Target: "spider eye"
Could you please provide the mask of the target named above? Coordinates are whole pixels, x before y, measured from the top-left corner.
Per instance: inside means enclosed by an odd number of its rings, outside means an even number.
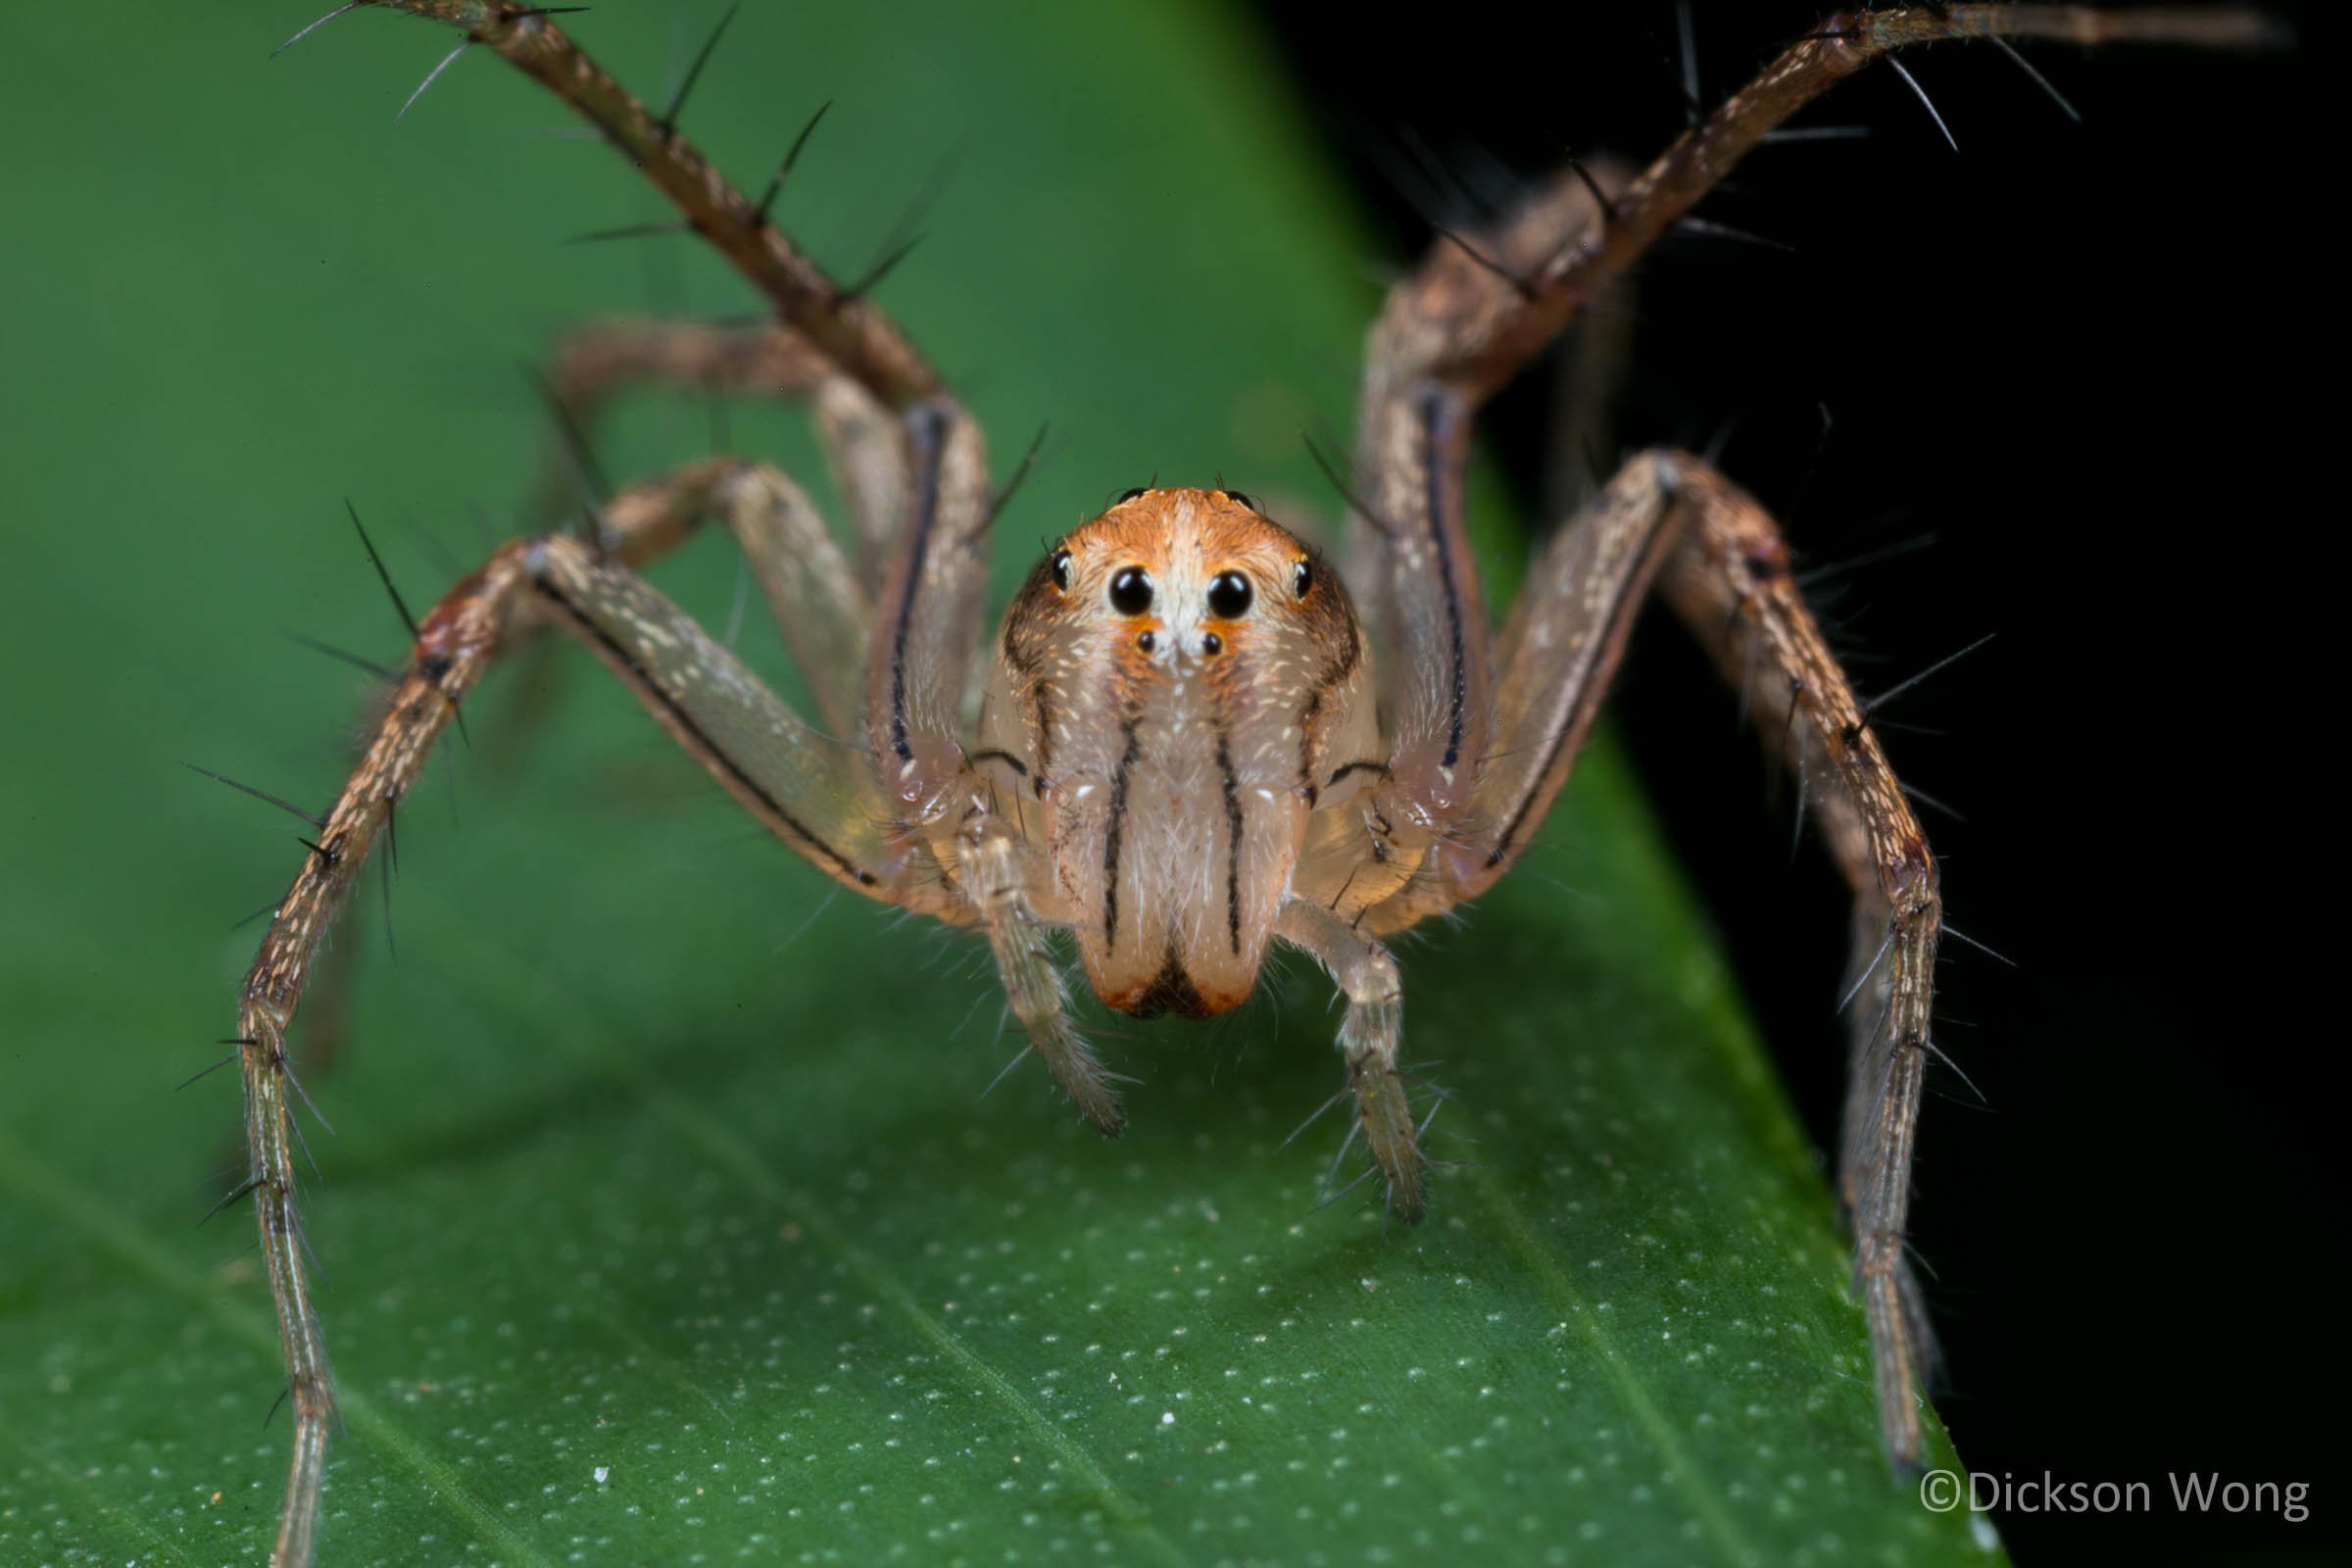
[[[1301,601],[1307,596],[1314,584],[1314,573],[1308,561],[1300,560],[1294,564],[1293,575],[1294,597]]]
[[[1123,505],[1148,494],[1148,487],[1134,487],[1126,490],[1120,494],[1115,505]]]
[[[1055,551],[1052,558],[1051,568],[1053,579],[1057,589],[1066,591],[1070,584],[1070,570],[1072,558],[1070,552],[1065,549]]]
[[[1238,490],[1228,489],[1224,492],[1230,500],[1236,502],[1254,513],[1262,512],[1255,499],[1249,494]]]
[[[1147,572],[1139,566],[1127,566],[1119,570],[1111,579],[1108,590],[1109,602],[1114,611],[1127,615],[1140,615],[1150,610],[1153,597],[1152,584]]]
[[[1239,571],[1225,571],[1215,577],[1209,585],[1206,602],[1210,612],[1218,618],[1231,620],[1240,618],[1248,613],[1253,599],[1253,588],[1249,578]]]

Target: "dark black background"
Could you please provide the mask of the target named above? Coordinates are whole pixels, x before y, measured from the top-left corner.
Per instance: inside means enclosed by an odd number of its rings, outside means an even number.
[[[1994,48],[1947,46],[1908,60],[1961,143],[1956,156],[1898,79],[1877,66],[1812,107],[1798,123],[1866,125],[1869,139],[1762,148],[1700,213],[1795,249],[1678,237],[1644,265],[1621,443],[1725,441],[1722,465],[1781,514],[1813,564],[1933,541],[1827,584],[1818,599],[1867,694],[1992,631],[1995,641],[1888,708],[1886,744],[1907,780],[1964,815],[1924,811],[1954,924],[2015,960],[2015,969],[1947,941],[1937,1038],[1983,1095],[1940,1072],[1921,1138],[1914,1225],[1949,1364],[1938,1403],[1971,1468],[2061,1482],[2149,1482],[2160,1503],[2153,1517],[1998,1517],[2020,1559],[2302,1560],[2348,1539],[2326,1429],[2342,1384],[2333,1337],[2333,1111],[2317,1079],[2342,1033],[2280,1021],[2279,1008],[2329,980],[2293,957],[2296,931],[2340,915],[2296,907],[2288,873],[2332,859],[2332,776],[2308,759],[2314,709],[2287,704],[2309,577],[2333,554],[2319,419],[2336,377],[2317,274],[2328,267],[2320,120],[2330,94],[2306,25],[2296,52],[2252,58],[2027,46],[2088,122],[2077,126]],[[1336,157],[1354,173],[1399,264],[1431,239],[1409,145],[1421,141],[1474,193],[1597,150],[1645,159],[1685,122],[1670,0],[1537,11],[1460,4],[1401,20],[1279,3],[1264,8]],[[1842,1046],[1830,1014],[1845,964],[1842,886],[1816,844],[1789,859],[1789,806],[1693,645],[1654,613],[1630,656],[1614,710],[1668,830],[1721,928],[1766,1036],[1821,1146],[1833,1146]],[[1702,100],[1711,106],[1818,15],[1803,6],[1697,3],[1693,19]],[[2164,1477],[2188,1470],[2310,1485],[2310,1521],[2173,1515]],[[1489,441],[1531,503],[1544,495],[1549,402],[1537,372],[1491,411]],[[1476,222],[1468,196],[1440,194],[1447,223]]]

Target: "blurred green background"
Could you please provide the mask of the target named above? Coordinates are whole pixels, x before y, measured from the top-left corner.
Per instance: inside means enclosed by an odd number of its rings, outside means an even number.
[[[334,1446],[323,1560],[335,1564],[829,1560],[1404,1561],[1441,1546],[1497,1562],[1902,1560],[1979,1553],[1964,1521],[1925,1515],[1880,1462],[1863,1343],[1827,1197],[1682,893],[1604,746],[1527,869],[1458,928],[1408,943],[1409,1049],[1453,1092],[1433,1221],[1408,1236],[1348,1205],[1313,1211],[1339,1125],[1282,1140],[1338,1082],[1327,986],[1296,963],[1219,1026],[1107,1029],[1115,1065],[1139,1075],[1129,1138],[1108,1147],[1077,1124],[1032,1062],[980,1099],[1011,1049],[980,949],[842,899],[748,823],[601,676],[530,666],[561,702],[516,742],[517,680],[494,675],[404,822],[395,962],[368,882],[349,1059],[323,1083],[307,1212],[351,1429]],[[234,1075],[172,1087],[217,1054],[256,927],[298,864],[292,820],[182,770],[187,760],[323,809],[364,686],[287,630],[397,659],[399,631],[342,514],[355,502],[419,609],[518,514],[543,456],[544,420],[520,373],[566,322],[617,310],[724,315],[752,308],[746,290],[681,242],[567,246],[565,235],[660,216],[626,169],[486,51],[462,59],[397,126],[393,112],[455,37],[410,19],[361,13],[268,60],[311,8],[14,8],[1,27],[13,220],[1,312],[10,766],[0,781],[0,1561],[198,1563],[259,1560],[284,1470],[276,1347],[245,1212],[195,1224],[233,1177]],[[757,180],[819,102],[837,101],[779,211],[837,274],[860,272],[927,185],[926,241],[879,296],[960,386],[1008,460],[1049,419],[1049,460],[1001,525],[1000,571],[1126,484],[1213,478],[1321,506],[1299,429],[1341,429],[1379,270],[1259,39],[1218,6],[784,8],[753,0],[697,91],[686,127],[744,182]],[[588,45],[649,96],[678,76],[715,10],[619,4],[575,20]],[[645,398],[600,443],[612,471],[639,475],[710,449],[710,410]],[[661,572],[664,588],[723,623],[737,572],[714,536]],[[731,408],[726,439],[817,479],[812,444],[788,413]],[[743,647],[787,687],[775,635],[754,613]],[[1507,577],[1514,528],[1483,499],[1481,526]]]

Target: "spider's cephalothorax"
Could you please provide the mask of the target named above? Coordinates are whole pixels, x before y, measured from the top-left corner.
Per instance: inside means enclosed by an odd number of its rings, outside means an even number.
[[[980,726],[980,757],[1012,760],[1043,819],[1035,837],[1053,865],[1038,910],[1072,927],[1094,991],[1111,1006],[1147,1017],[1169,1011],[1201,1018],[1235,1007],[1250,993],[1322,790],[1346,763],[1377,755],[1361,632],[1343,587],[1308,548],[1232,492],[1171,489],[1135,494],[1064,539],[1026,580],[1004,621]]]
[[[842,291],[678,131],[616,84],[538,7],[515,0],[371,0],[456,25],[558,93],[637,164],[776,312],[765,327],[608,322],[568,342],[554,380],[573,416],[632,380],[810,398],[855,526],[845,547],[790,478],[769,465],[712,459],[626,488],[602,509],[588,539],[548,532],[504,546],[424,616],[391,701],[267,934],[242,990],[238,1031],[253,1195],[289,1371],[295,1448],[274,1561],[310,1562],[334,1404],[297,1220],[288,1029],[324,938],[372,844],[484,669],[541,628],[564,631],[599,659],[740,805],[828,877],[861,894],[986,933],[1013,1015],[1078,1108],[1108,1133],[1124,1123],[1108,1075],[1071,1027],[1050,938],[1072,932],[1096,993],[1130,1013],[1215,1014],[1246,998],[1273,942],[1310,954],[1348,1000],[1338,1038],[1357,1128],[1396,1212],[1417,1219],[1425,1203],[1418,1131],[1399,1076],[1400,982],[1383,939],[1479,895],[1514,864],[1569,773],[1639,606],[1653,588],[1708,643],[1808,798],[1857,901],[1865,969],[1848,1005],[1850,1099],[1839,1166],[1889,1456],[1918,1456],[1924,1320],[1902,1244],[1940,914],[1936,867],[1861,705],[1797,591],[1772,517],[1694,456],[1640,454],[1551,536],[1504,622],[1490,624],[1465,543],[1461,490],[1472,415],[1776,125],[1824,89],[1893,48],[1974,33],[2248,45],[2272,34],[2248,12],[1949,5],[1834,15],[1637,175],[1577,168],[1482,233],[1453,236],[1395,288],[1368,344],[1343,574],[1230,490],[1138,490],[1052,549],[1022,589],[991,650],[980,647],[988,535],[996,511],[980,430],[914,347],[860,290]],[[639,574],[707,517],[724,519],[773,607],[819,712],[809,723]],[[982,720],[967,734],[963,703],[976,659],[990,661]]]

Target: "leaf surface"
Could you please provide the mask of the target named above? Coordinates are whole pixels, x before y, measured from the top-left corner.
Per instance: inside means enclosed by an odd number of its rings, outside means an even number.
[[[1079,1126],[1032,1060],[983,1095],[1012,1052],[981,948],[842,898],[744,822],[585,662],[551,660],[495,676],[468,712],[474,737],[402,811],[396,964],[372,906],[359,923],[351,1054],[321,1082],[307,1214],[349,1427],[332,1450],[325,1563],[1217,1562],[1926,1562],[1982,1555],[1963,1520],[1927,1514],[1880,1460],[1862,1330],[1824,1184],[1616,757],[1596,747],[1526,869],[1460,924],[1405,946],[1409,1054],[1443,1088],[1433,1219],[1407,1232],[1353,1195],[1320,1209],[1342,1122],[1299,1123],[1341,1084],[1328,985],[1293,960],[1243,1013],[1211,1027],[1099,1023],[1131,1090],[1132,1132],[1110,1145]],[[265,63],[302,16],[177,8],[92,48],[79,13],[47,8],[16,22],[24,82],[0,113],[48,149],[16,193],[52,241],[14,254],[10,379],[14,558],[0,596],[23,656],[11,728],[31,742],[6,778],[9,1067],[0,1146],[0,1561],[198,1565],[262,1559],[284,1468],[276,1347],[244,1211],[195,1225],[232,1167],[233,1073],[170,1092],[213,1054],[257,930],[227,924],[280,892],[302,853],[268,808],[184,774],[183,758],[323,808],[358,695],[349,671],[286,643],[280,626],[394,660],[399,631],[340,515],[352,496],[419,607],[514,516],[541,456],[542,421],[515,366],[568,321],[614,309],[743,312],[743,291],[681,241],[565,247],[563,236],[658,216],[626,171],[492,57],[462,58],[395,129],[391,114],[452,40],[409,20],[355,14]],[[1363,244],[1256,42],[1218,12],[1144,4],[1010,13],[971,6],[753,9],[697,87],[687,127],[753,184],[820,101],[838,99],[783,199],[783,220],[843,276],[858,274],[949,154],[920,248],[880,297],[972,397],[1004,466],[1045,419],[1051,459],[1001,524],[1001,572],[1127,484],[1232,478],[1307,525],[1331,509],[1298,432],[1345,428],[1356,343],[1377,300]],[[796,416],[644,399],[623,410],[601,453],[615,473],[648,473],[725,444],[821,473]],[[588,45],[653,97],[700,43],[657,6],[574,18]],[[728,620],[736,567],[713,538],[659,577],[714,626]],[[744,652],[793,689],[755,612]],[[1513,557],[1510,521],[1482,499],[1484,536]]]

